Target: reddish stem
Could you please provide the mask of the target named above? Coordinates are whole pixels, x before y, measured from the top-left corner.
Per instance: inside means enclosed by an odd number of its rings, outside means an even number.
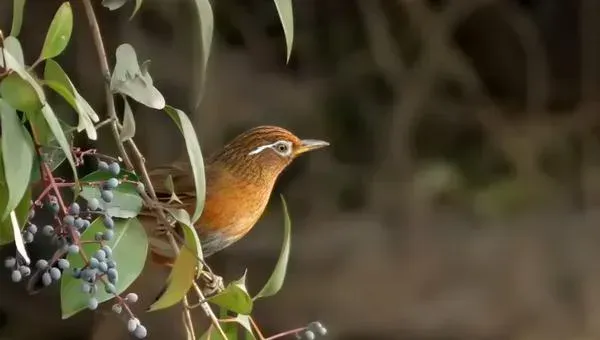
[[[287,331],[280,333],[277,334],[267,338],[264,340],[272,340],[283,337],[289,335],[295,334],[299,332],[303,331],[307,329],[306,327],[300,327],[302,328],[298,328]]]

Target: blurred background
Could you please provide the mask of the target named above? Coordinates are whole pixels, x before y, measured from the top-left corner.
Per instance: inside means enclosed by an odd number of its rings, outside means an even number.
[[[215,15],[215,36],[206,76],[199,68],[198,28],[191,0],[145,0],[139,14],[129,22],[133,1],[115,13],[103,8],[97,0],[97,9],[111,63],[118,44],[132,43],[140,60],[151,59],[150,73],[169,104],[187,111],[193,118],[205,155],[218,148],[239,132],[260,124],[282,125],[303,137],[330,140],[331,147],[299,159],[281,176],[266,214],[249,236],[208,261],[227,281],[241,276],[247,267],[250,291],[257,291],[270,273],[277,258],[282,237],[281,192],[287,199],[293,224],[291,263],[284,287],[278,296],[257,303],[255,316],[267,335],[319,319],[330,331],[329,339],[492,340],[581,340],[600,339],[600,142],[599,137],[600,1],[590,0],[294,0],[295,40],[291,60],[286,66],[284,37],[272,0],[213,0]],[[31,297],[0,269],[0,339],[128,339],[126,326],[109,312],[86,312],[62,322],[57,286]],[[75,14],[74,34],[65,55],[59,59],[75,84],[100,114],[104,112],[102,79],[81,3],[72,1]],[[137,139],[150,164],[166,164],[186,152],[177,130],[165,114],[135,105]],[[27,61],[31,63],[41,48],[47,28],[61,1],[29,0],[21,36]],[[183,339],[179,309],[175,308],[141,316],[149,328],[150,339]],[[168,273],[149,267],[131,289],[142,294],[141,310],[150,303]],[[12,1],[0,1],[0,28],[9,31]],[[207,89],[199,109],[194,110],[200,77],[207,76]],[[52,249],[39,244],[33,256],[45,256]],[[108,153],[115,149],[108,139],[96,146]],[[10,246],[0,249],[2,257],[15,251]]]

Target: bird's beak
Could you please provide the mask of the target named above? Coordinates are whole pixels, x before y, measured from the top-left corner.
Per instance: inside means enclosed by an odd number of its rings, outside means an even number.
[[[309,139],[303,139],[305,140],[301,140],[301,145],[297,149],[295,153],[296,155],[321,148],[331,145],[328,142],[319,140]]]

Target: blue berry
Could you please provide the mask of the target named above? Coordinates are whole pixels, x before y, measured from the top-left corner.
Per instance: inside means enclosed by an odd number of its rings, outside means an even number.
[[[29,276],[31,274],[31,270],[30,267],[23,265],[19,267],[19,269],[20,273],[25,277]]]
[[[125,298],[128,302],[135,303],[138,301],[138,295],[135,293],[128,293]]]
[[[116,269],[114,268],[109,268],[107,272],[107,276],[109,281],[114,284],[118,279],[118,273]]]
[[[94,237],[96,241],[102,241],[103,233],[101,232],[96,232]]]
[[[109,164],[108,169],[111,174],[115,176],[118,176],[121,170],[119,164],[115,162],[113,162]]]
[[[134,331],[134,336],[138,338],[138,339],[142,339],[146,337],[147,335],[147,329],[142,325],[138,325]]]
[[[34,218],[35,216],[35,208],[34,210],[33,208],[29,210],[28,215],[28,219],[30,220]]]
[[[59,212],[60,208],[57,202],[53,201],[51,201],[48,205],[50,211],[56,214]]]
[[[42,282],[44,286],[49,286],[52,282],[52,278],[48,272],[44,272],[42,276]]]
[[[91,282],[95,281],[96,277],[96,272],[94,269],[88,268],[81,271],[81,278],[86,281]]]
[[[101,196],[102,200],[108,203],[112,202],[114,195],[112,191],[106,190],[102,190],[101,192]]]
[[[98,300],[94,297],[90,297],[90,299],[88,301],[88,307],[90,310],[94,310],[97,309],[98,305]]]
[[[122,311],[122,306],[119,304],[114,304],[112,307],[112,311],[118,314],[120,314]]]
[[[81,291],[86,294],[89,294],[91,291],[91,285],[87,282],[82,282],[81,287]]]
[[[73,268],[71,272],[72,272],[72,276],[75,278],[81,278],[82,274],[82,272],[80,268]]]
[[[98,268],[100,262],[95,258],[93,257],[89,259],[89,267],[93,269],[94,269]]]
[[[116,188],[119,184],[119,180],[116,178],[113,177],[104,182],[103,188],[106,190],[111,190]]]
[[[98,199],[96,198],[90,198],[92,199],[88,200],[88,209],[92,211],[98,210],[100,206],[100,203]]]
[[[39,259],[36,263],[36,267],[41,270],[43,270],[47,269],[48,265],[48,264],[47,260],[43,259]]]
[[[85,220],[79,217],[77,217],[74,222],[74,226],[78,229],[83,229],[85,224]]]
[[[56,267],[52,267],[49,272],[51,277],[54,281],[58,281],[61,277],[62,275],[61,271],[57,268]]]
[[[23,241],[26,243],[32,243],[34,239],[34,235],[30,232],[28,231],[26,231],[23,236]]]
[[[64,270],[69,268],[70,266],[70,264],[68,260],[63,258],[58,260],[57,264],[59,268]]]
[[[310,330],[306,330],[304,333],[304,337],[308,340],[313,340],[315,339],[315,335],[313,331]]]
[[[73,244],[68,246],[68,252],[71,254],[75,254],[79,253],[79,246],[75,244]]]
[[[106,283],[105,285],[105,289],[106,293],[111,294],[115,294],[116,292],[116,287],[111,283]]]
[[[102,262],[106,260],[106,254],[103,249],[99,249],[94,253],[94,257],[99,261]]]
[[[105,230],[102,237],[104,241],[109,241],[113,238],[114,234],[113,230],[107,229],[109,230]]]
[[[73,226],[75,221],[75,217],[71,215],[68,215],[63,218],[63,223],[69,226]]]
[[[139,324],[139,320],[136,318],[131,318],[128,320],[127,327],[129,331],[130,332],[134,332]]]
[[[69,209],[69,213],[72,215],[79,215],[80,211],[80,207],[78,203],[74,202],[70,205]]]
[[[51,236],[54,234],[54,230],[53,226],[49,225],[45,225],[42,230],[43,235],[50,237]]]
[[[4,262],[4,266],[7,268],[10,268],[15,266],[17,262],[15,257],[10,256],[10,257],[5,258]]]
[[[98,269],[102,272],[106,272],[108,270],[108,266],[106,262],[100,262],[98,266]]]
[[[108,263],[107,264],[108,268],[116,268],[116,262],[114,260],[110,260],[106,262]]]
[[[20,271],[18,270],[13,270],[11,274],[11,280],[16,283],[16,282],[20,282],[22,278],[22,275]]]
[[[99,170],[104,171],[108,171],[109,169],[109,168],[108,164],[104,161],[99,161],[97,165],[98,169]]]
[[[106,255],[107,258],[111,258],[112,256],[112,249],[111,247],[107,245],[103,245],[101,248],[101,250],[103,250]]]
[[[107,215],[104,215],[103,222],[106,228],[111,229],[115,228],[114,227],[114,221],[111,216]]]
[[[37,226],[34,224],[29,224],[27,228],[27,231],[33,234],[36,234],[38,230]]]

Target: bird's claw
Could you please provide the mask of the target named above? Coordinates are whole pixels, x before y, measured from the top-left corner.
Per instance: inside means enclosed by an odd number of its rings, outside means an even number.
[[[203,291],[206,296],[210,296],[221,291],[225,289],[224,287],[223,278],[220,276],[213,273],[211,273],[203,272],[203,274],[204,280],[206,284]]]

